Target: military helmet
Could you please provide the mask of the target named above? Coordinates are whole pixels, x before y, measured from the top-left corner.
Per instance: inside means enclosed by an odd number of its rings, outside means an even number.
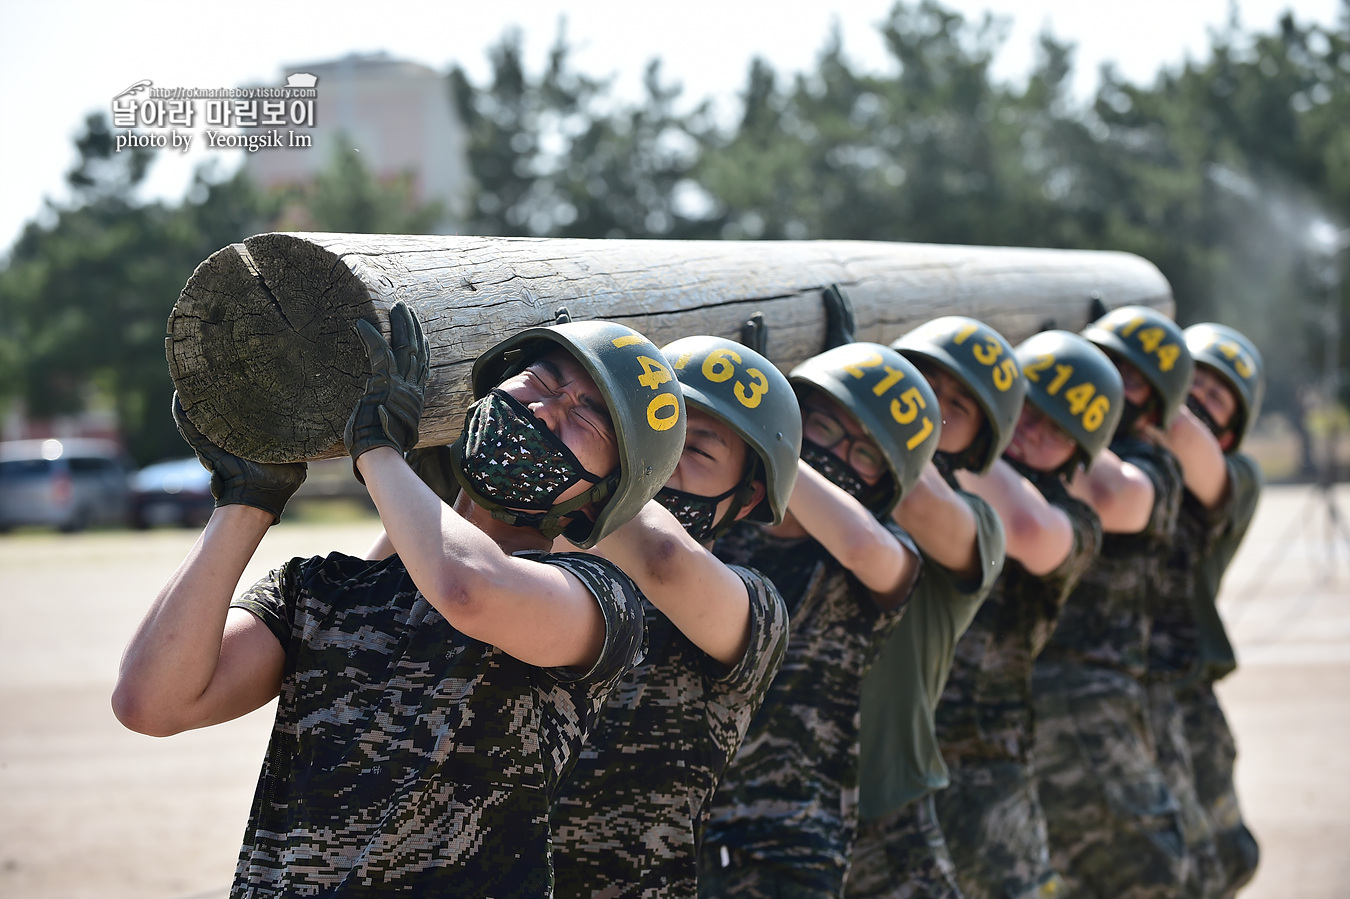
[[[1219,323],[1200,323],[1186,328],[1183,332],[1186,344],[1197,365],[1209,366],[1230,388],[1237,398],[1238,409],[1230,428],[1235,437],[1233,448],[1239,447],[1259,413],[1264,393],[1264,365],[1259,351],[1247,337],[1234,329]]]
[[[748,520],[777,524],[782,523],[797,475],[802,438],[802,420],[796,396],[784,375],[762,354],[728,339],[712,336],[688,336],[662,347],[662,354],[671,362],[688,407],[701,410],[728,425],[758,457],[766,488],[765,500],[749,513]]]
[[[1170,426],[1189,392],[1194,365],[1182,331],[1173,321],[1155,309],[1141,306],[1124,306],[1113,310],[1089,325],[1082,333],[1091,342],[1135,366],[1152,386],[1159,404],[1161,427],[1165,429]]]
[[[934,364],[965,385],[982,408],[989,431],[987,437],[973,445],[966,466],[979,474],[985,473],[1010,442],[1019,417],[1026,390],[1026,384],[1010,344],[1002,335],[982,322],[963,316],[944,316],[924,323],[892,343],[891,347],[911,360]]]
[[[1014,351],[1028,384],[1026,400],[1073,438],[1078,447],[1074,458],[1086,468],[1113,437],[1124,410],[1124,391],[1122,377],[1111,359],[1094,344],[1078,334],[1061,330],[1050,330],[1036,334],[1019,344]]]
[[[593,524],[578,514],[563,533],[575,545],[588,548],[632,518],[662,488],[673,473],[683,451],[686,423],[683,397],[665,357],[646,337],[623,325],[604,321],[577,321],[526,329],[497,344],[476,358],[470,379],[476,400],[547,353],[559,347],[572,355],[592,377],[605,401],[613,423],[619,459],[619,472],[604,479],[597,487],[596,502],[604,501]]]
[[[878,446],[887,460],[894,489],[870,508],[879,518],[889,513],[915,483],[935,451],[939,439],[941,419],[933,389],[908,359],[886,346],[866,342],[856,342],[833,348],[796,366],[787,376],[800,396],[811,387],[822,391],[843,407]]]

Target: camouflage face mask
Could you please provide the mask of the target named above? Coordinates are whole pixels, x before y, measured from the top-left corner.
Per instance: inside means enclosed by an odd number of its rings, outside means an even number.
[[[470,407],[461,441],[460,470],[471,492],[493,504],[509,508],[548,512],[562,493],[580,480],[598,484],[602,478],[587,471],[570,449],[521,403],[503,391],[494,390]]]
[[[663,487],[655,497],[658,502],[670,511],[685,530],[695,541],[702,544],[717,537],[724,528],[719,528],[715,518],[718,504],[734,494],[740,489],[739,485],[715,497],[710,497]],[[740,504],[736,503],[728,512],[723,520],[733,518]]]

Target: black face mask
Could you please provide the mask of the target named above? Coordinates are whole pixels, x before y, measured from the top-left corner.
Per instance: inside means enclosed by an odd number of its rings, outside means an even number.
[[[670,511],[685,530],[695,541],[701,544],[717,538],[733,522],[741,503],[734,503],[721,522],[714,521],[718,504],[737,493],[743,485],[738,485],[721,494],[711,497],[677,490],[667,487],[661,489],[654,498]]]
[[[1142,404],[1136,404],[1125,399],[1123,406],[1122,417],[1114,436],[1116,438],[1137,436],[1137,425],[1143,419],[1150,419],[1154,417],[1154,412],[1158,407],[1158,402],[1155,396],[1150,395],[1149,399]]]
[[[470,407],[457,452],[451,454],[457,478],[475,501],[492,510],[494,515],[513,524],[535,526],[550,537],[562,532],[557,520],[590,502],[605,498],[609,491],[600,477],[586,470],[565,443],[538,420],[523,404],[501,390],[494,390]],[[555,507],[556,498],[580,480],[602,485]],[[528,510],[524,515],[506,510]]]
[[[1192,395],[1187,395],[1186,405],[1190,410],[1210,431],[1216,439],[1221,440],[1230,431],[1231,427],[1223,427],[1219,425],[1202,402]]]

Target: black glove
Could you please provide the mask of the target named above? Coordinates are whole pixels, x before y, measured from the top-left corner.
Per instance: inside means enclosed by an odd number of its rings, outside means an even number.
[[[851,302],[838,284],[831,284],[822,293],[826,316],[826,330],[824,344],[825,350],[855,342],[855,333],[856,327],[854,311]]]
[[[241,458],[217,446],[198,430],[188,418],[175,391],[172,406],[173,417],[179,432],[196,454],[201,463],[212,475],[210,484],[216,507],[233,504],[242,504],[265,510],[273,515],[273,523],[279,521],[285,505],[305,480],[307,473],[307,464],[303,462],[285,463],[261,463]]]
[[[387,344],[374,324],[359,318],[354,326],[366,347],[370,365],[370,373],[364,394],[358,402],[346,425],[344,439],[357,479],[364,483],[354,461],[362,454],[379,446],[391,446],[402,455],[416,444],[427,376],[428,346],[419,323],[406,303],[399,301],[390,310],[391,340]]]
[[[440,445],[411,450],[406,455],[406,461],[409,466],[438,496],[445,503],[453,505],[460,489],[460,485],[454,475],[450,463],[450,454],[454,451],[450,445]]]

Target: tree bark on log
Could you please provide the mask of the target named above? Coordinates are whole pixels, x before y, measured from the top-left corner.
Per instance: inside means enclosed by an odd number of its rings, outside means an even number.
[[[1078,331],[1090,320],[1094,297],[1108,308],[1139,303],[1173,314],[1171,288],[1156,267],[1137,256],[1116,252],[973,247],[852,241],[769,242],[651,241],[268,233],[225,247],[197,267],[169,316],[166,355],[173,380],[191,421],[217,444],[245,458],[273,462],[341,457],[345,422],[364,386],[368,363],[352,324],[366,317],[388,333],[388,308],[404,299],[419,318],[430,343],[432,361],[419,445],[447,443],[457,436],[469,401],[468,376],[478,354],[521,328],[554,322],[561,306],[576,320],[605,319],[623,322],[661,346],[685,335],[708,334],[739,339],[743,322],[761,312],[768,328],[767,356],[785,371],[821,350],[826,321],[820,293],[833,282],[842,285],[854,306],[858,339],[888,343],[923,321],[949,313],[981,318],[1016,343],[1047,324]]]

